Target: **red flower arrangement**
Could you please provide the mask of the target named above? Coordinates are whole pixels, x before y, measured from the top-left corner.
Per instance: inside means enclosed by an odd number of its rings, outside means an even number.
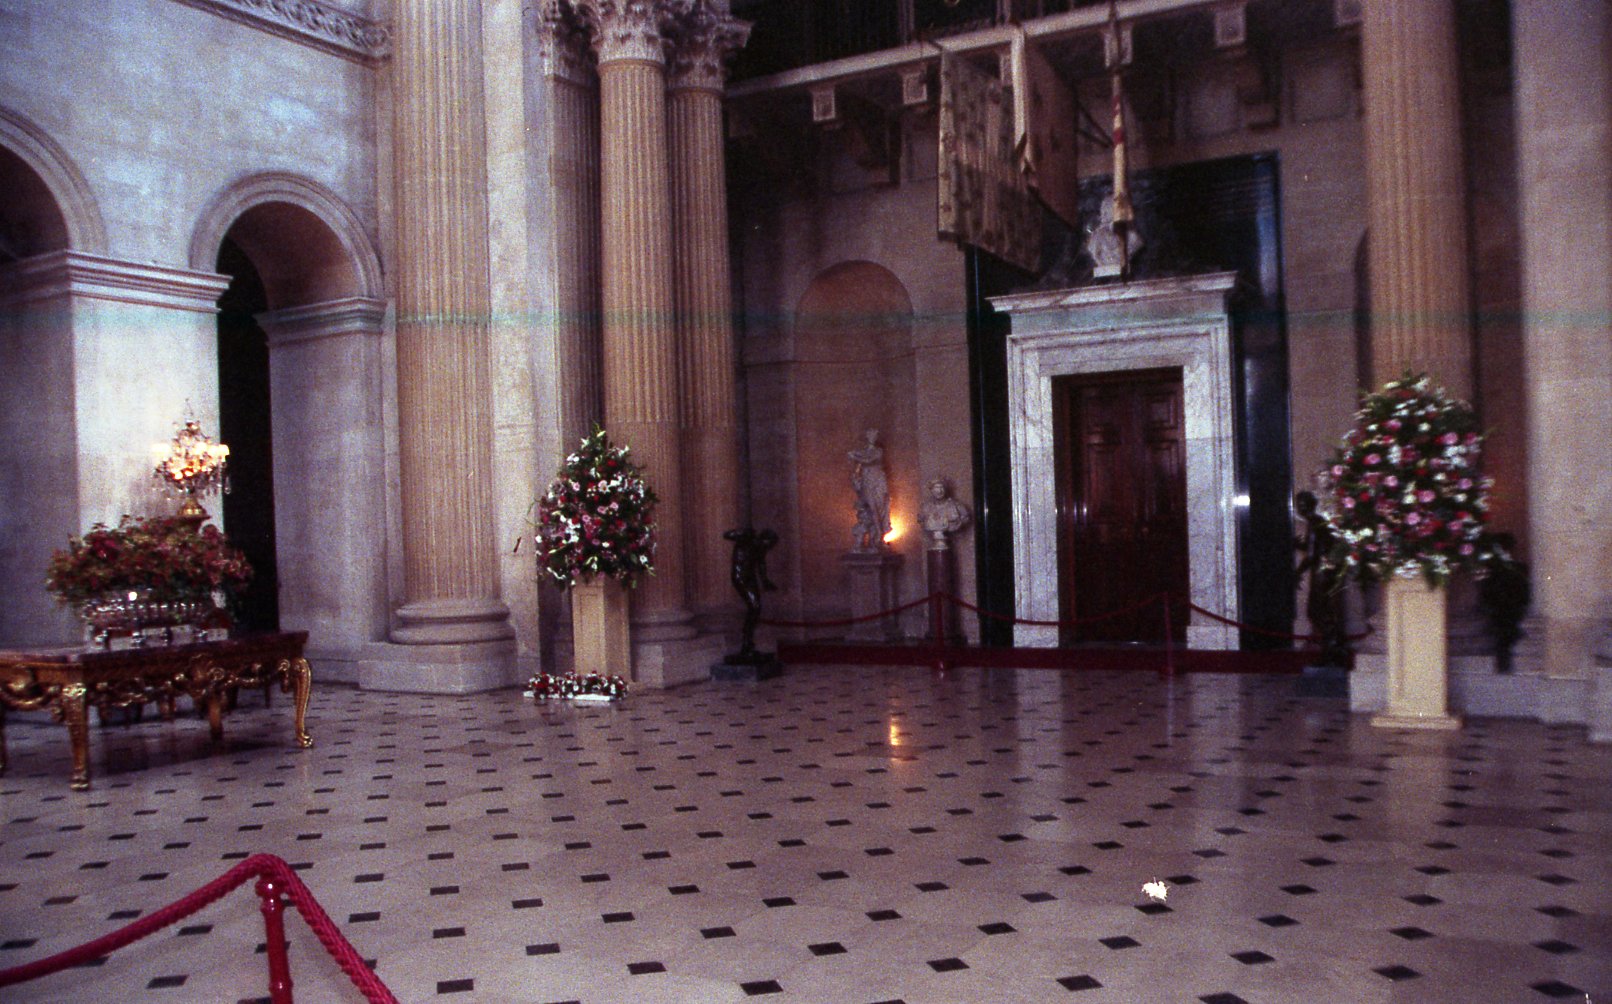
[[[537,501],[536,542],[540,567],[562,587],[603,574],[631,587],[639,575],[652,572],[655,547],[653,510],[659,498],[643,479],[640,468],[629,459],[629,448],[613,446],[604,430],[596,426],[576,452],[568,456],[546,494]]]
[[[1332,559],[1348,572],[1368,580],[1420,572],[1432,585],[1444,584],[1455,569],[1477,567],[1487,548],[1486,527],[1490,481],[1478,471],[1483,437],[1471,407],[1448,396],[1425,375],[1408,375],[1363,398],[1354,429],[1348,433],[1321,479],[1328,490],[1327,513],[1339,540]]]
[[[136,591],[149,601],[178,602],[209,600],[215,589],[230,592],[243,587],[250,580],[251,568],[241,552],[234,548],[216,526],[197,527],[194,521],[176,517],[123,517],[116,528],[98,522],[81,537],[72,538],[67,549],[54,552],[45,575],[47,588],[64,604],[79,606],[108,597]]]

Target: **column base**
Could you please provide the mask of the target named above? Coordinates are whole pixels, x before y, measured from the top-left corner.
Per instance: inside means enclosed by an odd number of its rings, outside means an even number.
[[[728,645],[720,635],[711,635],[669,640],[640,640],[635,633],[633,644],[633,684],[656,689],[662,689],[710,679],[712,664],[722,660]]]
[[[1382,728],[1451,731],[1459,730],[1463,723],[1459,716],[1445,715],[1427,715],[1382,713],[1371,716],[1369,722],[1374,727]]]
[[[459,694],[482,692],[516,686],[521,682],[516,663],[516,644],[513,638],[491,642],[437,645],[402,645],[382,642],[365,646],[357,663],[357,683],[360,689],[412,693]]]
[[[514,638],[514,630],[509,621],[509,611],[502,603],[477,600],[427,600],[406,604],[396,610],[398,625],[391,633],[391,640],[400,644],[432,646],[473,644],[495,642]]]
[[[1595,671],[1595,679],[1588,711],[1588,738],[1593,743],[1612,743],[1612,665],[1599,665]]]

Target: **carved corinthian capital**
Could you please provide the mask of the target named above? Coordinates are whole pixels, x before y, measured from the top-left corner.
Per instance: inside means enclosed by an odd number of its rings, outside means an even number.
[[[591,31],[593,48],[600,63],[627,60],[640,60],[664,64],[668,27],[676,18],[687,15],[695,0],[575,0],[577,11]]]
[[[751,24],[731,17],[725,0],[696,0],[694,8],[673,27],[669,86],[681,89],[704,89],[720,91],[725,83],[725,60],[747,42]]]
[[[591,84],[594,75],[587,55],[588,39],[587,30],[572,4],[566,0],[538,0],[532,6],[534,30],[537,39],[541,70],[546,77],[581,85]]]

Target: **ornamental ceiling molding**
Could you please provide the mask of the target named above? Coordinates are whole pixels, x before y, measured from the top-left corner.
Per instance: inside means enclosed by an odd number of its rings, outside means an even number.
[[[387,25],[354,15],[318,0],[175,0],[180,3],[322,51],[364,63],[373,63],[390,55],[391,31]]]

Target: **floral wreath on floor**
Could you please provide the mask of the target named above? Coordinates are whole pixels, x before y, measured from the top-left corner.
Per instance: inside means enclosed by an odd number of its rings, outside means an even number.
[[[1449,396],[1424,374],[1408,374],[1364,396],[1352,430],[1343,439],[1330,465],[1320,476],[1326,495],[1326,515],[1339,539],[1331,560],[1348,574],[1366,581],[1422,575],[1431,586],[1445,585],[1454,570],[1479,567],[1495,548],[1486,530],[1490,481],[1478,470],[1483,437],[1471,406]]]
[[[628,687],[627,682],[619,676],[594,674],[579,676],[573,674],[561,675],[539,673],[531,678],[526,694],[539,700],[556,699],[581,699],[616,700],[624,696]]]

